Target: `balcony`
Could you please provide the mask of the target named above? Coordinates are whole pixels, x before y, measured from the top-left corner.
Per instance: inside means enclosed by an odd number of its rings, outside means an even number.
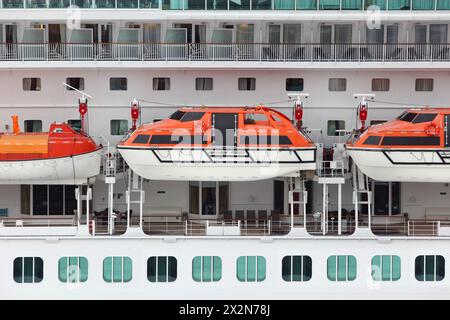
[[[223,44],[212,43],[196,44],[142,43],[131,44],[127,43],[106,43],[98,44],[88,43],[84,44],[76,43],[48,43],[36,44],[14,43],[0,43],[0,62],[5,61],[195,61],[231,61],[240,62],[244,61],[265,62],[320,62],[324,63],[349,62],[363,63],[368,62],[450,62],[450,44],[367,44],[363,43],[343,44],[277,44],[259,43],[245,44],[241,43]]]

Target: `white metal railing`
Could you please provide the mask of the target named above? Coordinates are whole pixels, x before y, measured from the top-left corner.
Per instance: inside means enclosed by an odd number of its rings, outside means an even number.
[[[431,62],[450,61],[450,44],[367,44],[363,43],[341,44],[280,44],[258,43],[232,43],[228,44],[206,43],[197,44],[193,43],[182,44],[154,43],[45,43],[38,44],[19,43],[0,43],[0,61],[122,61],[240,61],[305,62],[415,62],[427,61]]]
[[[317,168],[316,170],[317,176],[321,177],[336,178],[342,178],[346,172],[343,161],[322,161],[317,164]]]

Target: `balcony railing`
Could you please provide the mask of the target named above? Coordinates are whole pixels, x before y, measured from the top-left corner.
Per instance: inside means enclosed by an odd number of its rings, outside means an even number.
[[[259,43],[245,44],[241,43],[225,44],[208,43],[198,44],[141,43],[137,44],[113,43],[91,44],[73,43],[47,43],[37,44],[15,43],[0,43],[0,61],[119,61],[250,61],[273,62],[401,62],[450,62],[450,44],[306,44],[275,44]]]
[[[319,10],[323,11],[328,10],[340,11],[357,10],[367,10],[372,8],[372,6],[376,6],[381,10],[406,10],[410,11],[437,10],[450,10],[450,2],[447,0],[268,0],[264,1],[258,0],[242,0],[238,1],[230,0],[190,0],[186,1],[174,0],[1,0],[0,5],[4,9],[25,8],[66,8],[74,5],[84,9],[120,8],[135,9],[190,10],[206,10],[210,11],[225,10],[252,10],[256,11],[267,10],[294,10],[298,11],[311,10]]]

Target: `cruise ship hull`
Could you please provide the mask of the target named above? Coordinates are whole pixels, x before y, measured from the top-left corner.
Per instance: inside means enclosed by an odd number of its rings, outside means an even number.
[[[91,152],[70,157],[66,157],[38,160],[12,161],[0,161],[0,184],[9,184],[13,185],[22,184],[66,184],[73,185],[86,183],[88,178],[97,176],[100,172],[101,156],[102,149],[101,148]]]
[[[127,148],[118,146],[118,150],[129,165],[137,174],[147,179],[156,180],[201,181],[250,181],[263,180],[281,176],[287,176],[303,170],[315,170],[316,166],[315,159],[315,149],[292,149],[276,150],[240,149],[234,150],[197,149]]]
[[[450,181],[450,158],[448,158],[448,151],[436,150],[405,150],[407,149],[395,150],[367,149],[348,148],[349,154],[361,171],[372,179],[379,181],[427,182],[446,183]]]

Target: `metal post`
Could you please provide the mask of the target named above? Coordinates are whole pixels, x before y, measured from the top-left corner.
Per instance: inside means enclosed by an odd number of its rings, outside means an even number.
[[[140,215],[140,227],[142,231],[143,229],[143,205],[144,199],[143,182],[143,178],[141,177],[137,178],[140,179],[140,201],[139,205]]]
[[[126,192],[127,211],[127,228],[131,227],[130,226],[130,205],[131,183],[131,177],[132,173],[131,169],[129,169],[128,182],[128,189]]]
[[[338,184],[338,235],[341,235],[342,233],[342,185],[340,184]]]
[[[77,224],[78,228],[80,226],[82,210],[82,202],[81,197],[82,191],[82,187],[80,184],[76,189],[77,208]]]
[[[113,223],[114,225],[113,216],[113,188],[114,188],[112,183],[109,183],[108,186],[108,219],[109,223],[108,228],[109,234],[112,235],[113,231]]]
[[[290,209],[290,218],[291,230],[294,226],[294,190],[295,188],[293,184],[293,178],[289,178],[289,191]]]
[[[306,230],[306,227],[307,219],[306,214],[307,203],[308,195],[306,189],[305,183],[303,180],[302,184],[303,200],[303,225]]]
[[[322,231],[323,235],[326,235],[326,230],[325,226],[326,222],[326,216],[325,218],[326,212],[326,200],[327,188],[327,184],[323,184],[323,204],[322,221]]]
[[[86,197],[86,223],[88,228],[89,226],[89,222],[90,204],[90,200],[92,192],[92,190],[88,184],[87,188]]]

